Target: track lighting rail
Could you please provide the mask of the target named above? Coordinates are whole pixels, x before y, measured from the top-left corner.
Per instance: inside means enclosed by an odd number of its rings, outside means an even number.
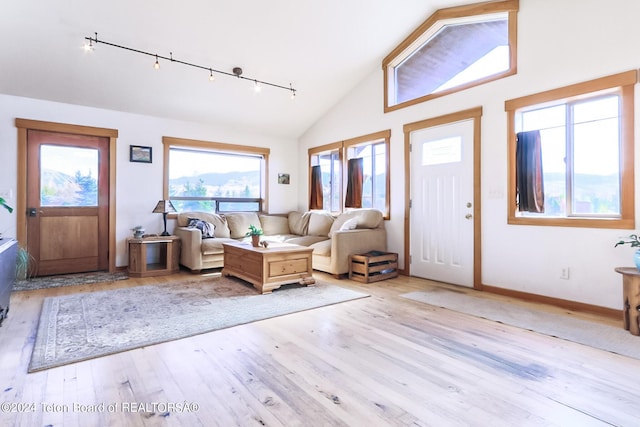
[[[288,87],[282,85],[243,76],[243,70],[239,67],[234,67],[231,73],[229,72],[205,66],[192,63],[174,58],[172,52],[169,53],[169,57],[114,43],[98,39],[97,31],[94,36],[85,37],[86,42],[84,47],[88,50],[92,50],[96,44],[102,44],[148,56],[155,58],[154,68],[158,69],[160,65],[158,61],[160,59],[207,71],[209,72],[209,79],[213,81],[213,73],[225,75],[253,82],[258,92],[259,90],[259,85],[264,85],[278,88],[286,90],[290,92],[292,98],[295,98],[297,91],[290,83]]]

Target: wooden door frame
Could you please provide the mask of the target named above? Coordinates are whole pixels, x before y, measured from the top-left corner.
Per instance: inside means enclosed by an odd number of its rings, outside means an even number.
[[[473,176],[473,218],[474,222],[473,251],[473,289],[482,290],[481,246],[481,127],[482,107],[474,108],[403,125],[405,148],[405,192],[404,237],[404,267],[403,274],[410,275],[411,232],[410,228],[411,172],[411,132],[423,129],[471,119],[474,127],[473,158],[474,171]]]
[[[27,235],[27,221],[26,217],[27,203],[27,130],[35,130],[104,137],[109,137],[109,200],[108,223],[109,227],[108,264],[109,272],[116,272],[116,242],[115,238],[116,216],[116,199],[115,195],[116,181],[116,146],[118,134],[118,130],[77,125],[16,118],[15,123],[18,132],[17,145],[17,198],[16,202],[17,214],[17,238],[21,247],[26,247]]]

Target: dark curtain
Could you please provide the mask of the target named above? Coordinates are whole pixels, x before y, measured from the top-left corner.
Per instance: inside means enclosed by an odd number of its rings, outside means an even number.
[[[347,182],[347,186],[345,200],[345,207],[356,208],[362,208],[363,176],[363,158],[356,158],[354,159],[349,159],[348,163]]]
[[[544,213],[544,196],[541,144],[540,131],[521,132],[517,133],[516,148],[516,183],[518,199],[518,210],[522,212],[529,212]]]
[[[311,167],[311,185],[310,200],[309,209],[323,209],[323,199],[322,180],[322,176],[321,167],[318,165]]]

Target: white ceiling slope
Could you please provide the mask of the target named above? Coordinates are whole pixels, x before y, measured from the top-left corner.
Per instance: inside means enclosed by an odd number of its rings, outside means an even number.
[[[113,0],[98,2],[71,0],[11,0],[3,3],[0,18],[0,93],[203,123],[218,123],[268,135],[297,138],[364,78],[381,66],[381,60],[436,9],[462,3],[454,0],[246,0],[241,2],[214,0]],[[299,92],[293,102],[288,91],[265,86],[260,94],[253,93],[252,82],[218,74],[214,82],[208,82],[208,72],[169,62],[161,62],[161,70],[153,70],[153,58],[100,44],[89,54],[82,49],[85,36],[92,36],[95,31],[102,40],[167,56],[171,51],[175,59],[230,72],[235,65],[243,68],[244,76],[287,86],[291,83]]]

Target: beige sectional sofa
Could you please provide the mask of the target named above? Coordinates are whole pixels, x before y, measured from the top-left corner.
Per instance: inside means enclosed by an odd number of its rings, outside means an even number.
[[[178,215],[174,233],[181,238],[181,255],[180,264],[194,271],[223,267],[223,243],[233,240],[251,241],[245,235],[251,224],[263,229],[264,234],[261,239],[268,242],[283,242],[313,247],[312,260],[314,269],[337,275],[348,273],[348,256],[352,254],[365,253],[373,250],[386,251],[386,232],[381,211],[371,209],[356,209],[343,213],[336,217],[324,211],[294,212],[283,215],[265,215],[252,212],[227,213],[223,215],[201,212],[185,212]],[[215,227],[213,238],[203,238],[200,229],[188,226],[191,218],[207,222]]]

